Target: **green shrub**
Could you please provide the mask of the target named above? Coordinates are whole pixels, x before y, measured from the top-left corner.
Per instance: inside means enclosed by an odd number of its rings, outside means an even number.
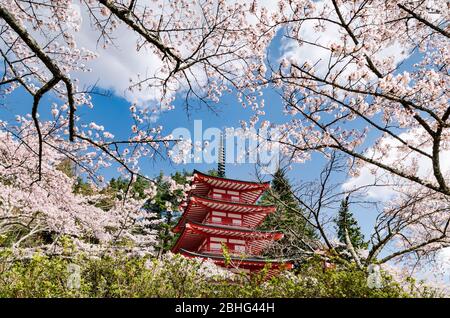
[[[324,271],[319,260],[312,260],[305,264],[296,272],[284,272],[267,280],[263,273],[250,277],[238,274],[232,281],[214,273],[205,274],[200,261],[187,259],[179,255],[175,255],[158,260],[150,257],[138,258],[126,256],[118,253],[100,258],[91,258],[81,255],[71,258],[61,256],[51,257],[36,254],[29,260],[13,260],[11,253],[3,252],[0,256],[0,297],[242,297],[394,297],[427,297],[440,296],[435,290],[428,288],[417,288],[414,281],[406,281],[408,288],[402,286],[387,274],[383,273],[383,287],[378,289],[368,288],[366,273],[350,265],[343,265],[336,268]],[[69,264],[79,265],[81,278],[79,288],[71,289],[67,284],[70,274],[68,268]]]

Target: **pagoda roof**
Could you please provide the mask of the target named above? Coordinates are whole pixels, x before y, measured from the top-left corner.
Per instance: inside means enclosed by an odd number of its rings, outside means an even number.
[[[213,236],[222,237],[242,239],[251,242],[247,244],[252,254],[258,254],[275,240],[283,238],[283,233],[271,231],[257,231],[240,227],[236,227],[208,224],[204,224],[196,222],[188,221],[185,226],[183,231],[172,250],[175,253],[182,249],[193,250],[197,250],[200,245],[203,241],[205,237]]]
[[[268,259],[261,257],[254,256],[250,257],[246,257],[232,256],[232,254],[229,258],[234,264],[240,268],[258,269],[262,269],[268,264],[272,265],[269,270],[268,276],[271,276],[281,269],[293,269],[293,264],[286,260],[278,260]],[[207,253],[194,252],[183,249],[180,249],[181,254],[187,257],[194,257],[205,258],[213,260],[215,263],[223,266],[226,265],[226,260],[224,256],[219,254]]]
[[[237,201],[237,202],[221,200],[195,195],[191,195],[188,200],[187,206],[183,214],[176,225],[173,230],[175,232],[179,232],[183,226],[184,226],[188,219],[192,221],[199,222],[203,221],[204,218],[208,211],[213,209],[217,210],[244,214],[243,225],[250,228],[254,228],[260,225],[266,216],[266,215],[275,211],[277,206],[269,205],[259,205],[244,203]]]
[[[205,196],[208,192],[211,187],[216,187],[218,188],[242,192],[241,197],[244,200],[250,203],[255,203],[264,191],[270,186],[270,182],[266,182],[262,183],[257,182],[245,181],[233,179],[218,177],[205,174],[197,170],[194,170],[194,178],[191,185],[195,185],[191,191],[191,193],[196,194],[201,196]]]

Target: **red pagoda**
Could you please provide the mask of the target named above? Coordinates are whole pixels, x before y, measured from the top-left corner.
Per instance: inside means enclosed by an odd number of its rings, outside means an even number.
[[[269,182],[263,183],[250,182],[224,178],[223,149],[219,154],[219,176],[208,175],[195,170],[191,184],[192,188],[186,200],[181,205],[184,211],[177,224],[172,230],[176,233],[181,233],[171,252],[182,254],[187,257],[197,257],[211,260],[219,266],[227,267],[234,271],[242,271],[250,273],[254,273],[259,271],[269,264],[269,277],[281,269],[292,269],[292,263],[273,260],[269,260],[259,255],[274,241],[283,238],[283,233],[270,231],[260,231],[256,229],[263,221],[268,214],[276,210],[275,206],[260,205],[256,204],[257,200],[270,186]],[[229,257],[227,262],[223,254],[223,244],[227,247]]]

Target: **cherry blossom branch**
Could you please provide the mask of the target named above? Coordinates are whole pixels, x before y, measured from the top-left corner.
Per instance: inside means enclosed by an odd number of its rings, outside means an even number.
[[[69,137],[71,141],[73,141],[74,135],[74,117],[75,109],[73,97],[73,91],[72,84],[69,78],[64,74],[56,63],[41,49],[39,45],[23,26],[20,25],[20,24],[7,10],[0,6],[0,16],[20,37],[29,48],[37,56],[53,75],[55,82],[63,81],[66,87],[69,107]],[[55,83],[52,87],[56,85]]]
[[[34,95],[32,110],[32,116],[34,123],[38,136],[38,177],[37,181],[40,181],[42,176],[42,162],[43,144],[43,140],[39,122],[38,117],[38,106],[41,99],[43,95],[49,91],[58,83],[58,79],[54,77],[48,82],[39,89]]]
[[[448,235],[445,233],[440,236],[412,246],[403,250],[393,253],[385,257],[378,262],[382,264],[387,262],[393,259],[411,252],[419,250],[424,247],[428,246],[434,243],[443,242],[444,242],[444,239],[448,238]],[[448,226],[448,221],[446,227],[447,228]]]
[[[345,29],[353,41],[355,45],[356,45],[360,44],[358,40],[348,25],[352,22],[346,23],[337,4],[336,0],[332,0],[333,5],[343,28]],[[373,62],[367,54],[364,54],[366,60],[368,65],[369,69],[373,71],[373,72],[378,78],[382,78],[383,76],[379,70],[378,70]],[[356,12],[354,16],[357,16],[357,12]]]
[[[447,187],[437,186],[420,178],[420,177],[413,175],[407,174],[400,170],[394,167],[368,157],[361,154],[354,150],[347,147],[331,133],[328,130],[325,126],[315,119],[310,115],[305,112],[295,104],[290,105],[303,114],[302,115],[313,123],[317,127],[329,136],[334,142],[334,144],[328,144],[326,147],[334,149],[339,150],[353,157],[361,160],[368,163],[381,168],[384,170],[422,185],[426,187],[442,193],[450,196],[450,192]],[[304,147],[299,147],[294,144],[289,144],[295,149],[302,150],[308,149]],[[317,146],[312,148],[317,149]],[[433,162],[435,159],[433,156]]]
[[[409,14],[414,18],[420,22],[424,24],[434,30],[438,32],[448,38],[450,38],[450,33],[443,29],[435,25],[422,17],[421,16],[410,9],[406,8],[405,6],[400,3],[396,5],[401,9],[405,11]]]
[[[147,41],[152,44],[156,47],[163,53],[167,56],[175,61],[176,65],[175,70],[177,70],[182,62],[181,58],[174,53],[173,53],[171,49],[165,46],[157,37],[153,35],[143,26],[129,17],[131,16],[133,11],[128,8],[119,8],[114,1],[108,0],[99,0],[97,1],[106,7],[118,18],[126,24],[133,30],[143,37]]]

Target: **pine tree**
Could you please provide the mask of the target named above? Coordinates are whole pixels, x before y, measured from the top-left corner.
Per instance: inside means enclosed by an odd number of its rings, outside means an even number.
[[[350,241],[352,244],[355,250],[367,248],[368,244],[365,240],[357,221],[354,217],[352,212],[349,210],[349,206],[348,197],[346,197],[341,203],[340,209],[337,217],[335,220],[337,231],[338,238],[341,243],[346,244],[345,233],[345,229],[347,229]]]
[[[208,170],[206,174],[211,175],[209,176],[219,177],[219,173],[217,169],[212,169]]]
[[[271,257],[288,257],[297,258],[301,257],[301,250],[306,248],[305,243],[309,244],[313,246],[318,237],[313,226],[307,221],[308,217],[303,209],[299,205],[293,194],[292,188],[286,174],[286,170],[279,168],[275,173],[271,185],[271,190],[262,197],[261,203],[266,204],[272,204],[277,206],[277,210],[266,218],[261,227],[263,229],[280,231],[284,233],[284,238],[277,243],[272,250],[268,251]]]

